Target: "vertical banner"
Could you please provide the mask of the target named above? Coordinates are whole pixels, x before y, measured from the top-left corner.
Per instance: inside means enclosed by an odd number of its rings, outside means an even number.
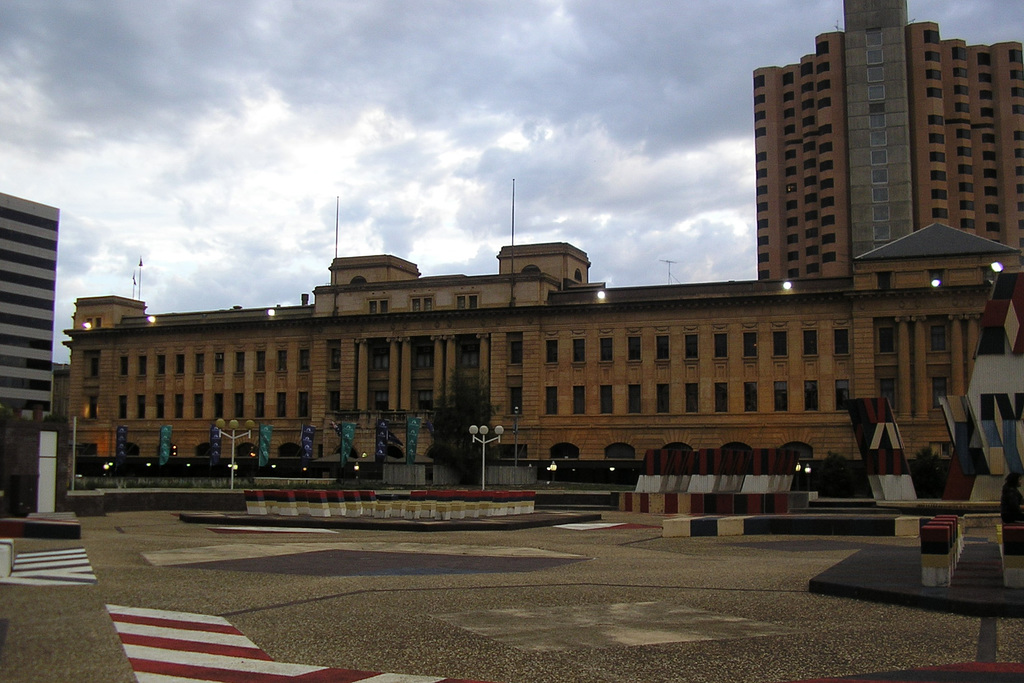
[[[308,467],[313,451],[313,443],[315,435],[315,426],[311,425],[302,425],[301,430],[300,444],[301,448],[301,464],[303,468]]]
[[[159,448],[159,465],[163,465],[167,463],[170,456],[172,435],[172,425],[164,425],[160,427]]]
[[[377,421],[376,430],[376,435],[375,458],[375,462],[383,462],[386,458],[388,437],[389,431],[387,420],[381,419]]]
[[[273,426],[268,424],[261,424],[259,428],[258,453],[258,467],[266,466],[269,462],[270,445],[273,431]]]
[[[354,423],[344,422],[340,423],[332,422],[331,425],[341,440],[339,448],[341,468],[345,466],[354,443],[354,439],[357,425]]]
[[[127,439],[128,430],[127,426],[120,425],[116,427],[115,465],[115,471],[119,466],[123,465],[126,459]]]
[[[209,446],[210,462],[210,466],[216,466],[219,462],[221,455],[221,430],[215,425],[211,425],[210,430],[210,448]]]
[[[406,427],[406,464],[414,464],[417,455],[418,437],[421,424],[421,418],[417,417],[408,417]]]

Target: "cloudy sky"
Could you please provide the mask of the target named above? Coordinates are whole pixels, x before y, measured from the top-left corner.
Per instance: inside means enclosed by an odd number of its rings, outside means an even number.
[[[567,241],[585,250],[593,263],[590,278],[618,286],[755,278],[751,72],[759,66],[790,64],[814,49],[814,37],[842,25],[842,0],[196,0],[0,0],[0,191],[61,208],[56,328],[68,327],[76,297],[112,294],[138,297],[138,262],[142,258],[141,295],[152,313],[299,303],[301,294],[327,282],[338,220],[339,256],[389,252],[417,263],[423,275],[495,273],[497,251],[510,241],[512,183],[515,178],[516,242]],[[939,22],[942,36],[980,44],[1024,39],[1024,3],[1017,0],[910,0],[909,17]]]

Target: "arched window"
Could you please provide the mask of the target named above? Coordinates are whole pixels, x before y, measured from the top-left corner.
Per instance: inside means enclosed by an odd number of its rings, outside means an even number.
[[[575,280],[578,282],[582,282],[583,277],[581,272],[580,269],[576,269],[575,272]]]
[[[742,442],[729,442],[720,448],[724,449],[740,451],[751,451],[754,449],[750,446]]]
[[[565,442],[554,444],[550,449],[550,455],[552,459],[578,459],[580,455],[579,448],[573,444]]]
[[[535,265],[531,264],[524,267],[521,272],[525,274],[536,274],[541,272],[540,268]]]
[[[362,276],[354,276],[350,282],[351,285],[359,285],[366,284],[367,280]]]
[[[784,449],[797,451],[799,455],[799,459],[804,460],[813,458],[813,448],[809,445],[803,442],[793,441],[794,442],[789,442],[781,446],[780,448]]]
[[[298,443],[290,442],[281,444],[278,448],[278,457],[299,457],[301,453],[301,448]]]
[[[681,451],[686,452],[694,450],[690,445],[683,442],[672,442],[663,446],[661,450],[668,450]]]
[[[634,447],[625,443],[618,442],[610,445],[605,448],[605,459],[636,459],[636,452]]]

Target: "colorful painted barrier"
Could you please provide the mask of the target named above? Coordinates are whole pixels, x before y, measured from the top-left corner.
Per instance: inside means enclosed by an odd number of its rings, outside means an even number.
[[[963,549],[963,521],[955,515],[939,515],[926,521],[920,528],[921,568],[922,585],[928,587],[949,586]]]
[[[650,449],[645,453],[643,467],[635,489],[635,493],[728,493],[767,494],[788,491],[791,487],[799,454],[791,449],[759,448],[750,450],[712,449],[701,449],[693,451],[681,451],[661,449]]]
[[[680,514],[702,515],[707,514],[731,515],[783,514],[788,512],[789,496],[785,493],[626,493],[619,494],[619,511],[669,515]]]
[[[431,520],[476,519],[497,516],[531,514],[535,509],[535,491],[483,491],[465,490],[411,491],[408,497],[388,494],[377,495],[373,490],[245,490],[246,512],[251,515],[269,515],[325,517],[372,517],[378,519],[399,518],[413,520]]]

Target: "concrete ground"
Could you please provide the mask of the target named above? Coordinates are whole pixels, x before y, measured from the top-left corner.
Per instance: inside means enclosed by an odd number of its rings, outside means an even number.
[[[979,661],[1024,662],[1024,620],[973,617],[809,593],[808,581],[865,548],[917,546],[916,539],[848,537],[760,537],[661,538],[660,516],[606,512],[603,521],[620,526],[436,532],[343,529],[285,533],[261,529],[219,529],[212,525],[181,523],[173,512],[130,512],[82,519],[82,540],[15,539],[16,554],[84,547],[97,581],[57,586],[0,584],[0,679],[9,683],[63,681],[111,683],[136,680],[107,605],[222,617],[274,661],[345,670],[407,674],[416,678],[378,676],[374,681],[436,681],[445,678],[505,683],[650,682],[783,682],[859,675]],[[931,678],[927,680],[1024,680],[1024,676],[994,672],[988,678]],[[344,677],[340,674],[307,680],[365,681],[367,674]],[[870,570],[885,573],[884,563]]]

